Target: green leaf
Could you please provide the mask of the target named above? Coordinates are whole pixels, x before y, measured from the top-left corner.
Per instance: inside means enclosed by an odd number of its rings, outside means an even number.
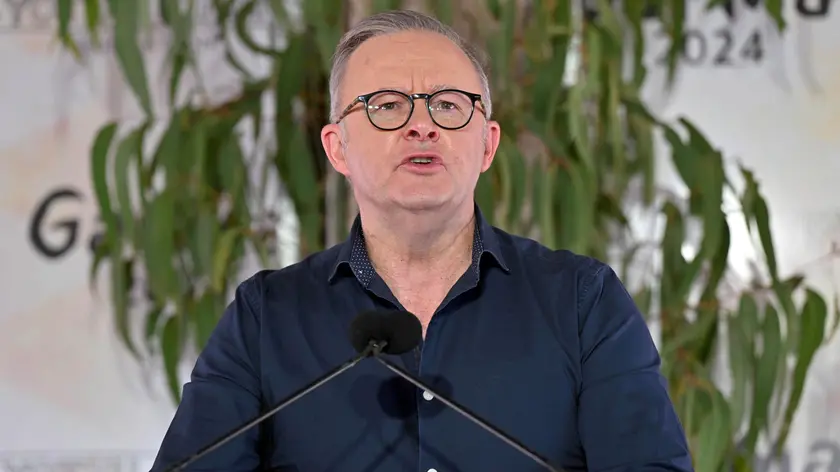
[[[76,3],[75,0],[57,0],[58,37],[66,48],[68,48],[74,55],[77,59],[80,58],[80,53],[77,45],[70,34],[70,25],[72,21],[73,13],[73,5]]]
[[[550,165],[537,177],[541,181],[539,186],[541,194],[537,201],[538,208],[537,208],[541,238],[541,243],[550,248],[557,248],[557,238],[555,234],[554,209],[554,201],[552,194],[554,183],[557,177],[558,170],[557,166]]]
[[[712,11],[713,9],[720,8],[726,5],[726,3],[732,0],[707,0],[707,3],[705,9],[706,12]]]
[[[282,167],[289,165],[286,161],[301,159],[301,156],[293,155],[289,151],[293,137],[297,130],[297,126],[294,122],[292,110],[293,100],[300,92],[304,84],[305,75],[300,65],[305,59],[304,53],[305,49],[301,37],[293,36],[289,40],[289,44],[281,60],[276,61],[275,73],[277,78],[274,92],[275,104],[275,132],[276,136],[278,165]],[[285,177],[285,173],[279,168],[281,179]]]
[[[698,435],[698,446],[694,453],[696,463],[694,468],[698,472],[718,472],[728,451],[732,436],[731,419],[729,405],[719,392],[716,390],[711,393],[712,401],[712,407],[701,423]]]
[[[163,1],[161,4],[165,18],[169,18],[169,24],[173,33],[168,58],[172,65],[172,69],[170,73],[169,90],[169,101],[172,105],[176,102],[178,87],[182,75],[186,66],[192,62],[192,56],[190,48],[190,42],[192,35],[193,1],[188,2],[187,12],[181,13],[178,2],[170,1]]]
[[[663,340],[663,346],[661,350],[663,357],[670,357],[674,355],[678,349],[683,348],[700,340],[707,336],[709,331],[715,328],[718,317],[714,313],[707,316],[701,317],[686,328],[680,330],[676,336]]]
[[[759,194],[754,194],[753,208],[755,221],[771,278],[775,282],[779,280],[775,249],[770,228],[770,218],[768,209],[764,198]]]
[[[680,176],[690,190],[698,190],[700,185],[698,181],[701,174],[698,166],[702,159],[698,152],[690,146],[685,145],[674,129],[666,125],[662,125],[663,127],[664,135],[670,146],[672,151],[672,160]]]
[[[207,291],[200,298],[191,311],[191,318],[195,332],[195,348],[200,351],[204,349],[213,332],[224,309],[224,303],[218,292]]]
[[[575,150],[583,162],[588,166],[592,166],[592,159],[588,135],[588,126],[587,121],[584,115],[583,94],[583,85],[575,85],[569,90],[567,118],[569,123],[569,130]]]
[[[786,317],[787,327],[787,340],[786,344],[787,352],[792,354],[796,351],[799,340],[800,322],[800,318],[793,300],[793,287],[790,280],[784,281],[775,281],[772,285],[773,291],[777,298],[782,310]]]
[[[100,216],[105,224],[107,244],[115,244],[116,228],[118,223],[111,207],[111,198],[108,183],[108,158],[111,145],[117,129],[117,123],[110,123],[101,127],[94,140],[91,155],[91,177]]]
[[[614,10],[614,8],[609,0],[597,0],[598,21],[599,25],[603,28],[614,47],[619,47],[624,41],[624,30]]]
[[[136,242],[138,234],[135,228],[135,217],[131,194],[132,187],[130,181],[132,171],[136,170],[139,176],[140,163],[143,157],[139,154],[142,147],[142,140],[146,130],[146,125],[142,125],[133,131],[118,145],[115,153],[114,174],[114,186],[116,193],[118,206],[121,217],[120,226],[126,242]],[[132,163],[136,164],[136,169],[131,168]]]
[[[221,191],[225,191],[232,199],[234,224],[243,227],[251,226],[251,216],[248,204],[248,172],[246,159],[240,145],[238,137],[233,131],[228,137],[220,148],[218,156],[218,164],[216,168],[221,186]]]
[[[92,43],[95,47],[98,47],[100,43],[99,38],[100,14],[100,0],[85,0],[86,24],[88,32],[90,35]]]
[[[319,250],[323,243],[323,221],[321,209],[321,196],[314,163],[315,156],[308,143],[303,129],[296,127],[291,130],[295,132],[291,137],[287,156],[278,156],[278,169],[286,184],[300,222],[301,230],[301,253],[306,254]]]
[[[528,169],[524,157],[513,142],[506,140],[504,159],[508,171],[503,175],[502,184],[502,194],[506,197],[504,201],[506,202],[508,211],[507,216],[507,224],[511,231],[519,231],[523,224],[523,210],[527,199]]]
[[[780,32],[783,32],[786,28],[786,22],[783,16],[783,4],[782,0],[765,0],[764,5],[767,12],[770,17],[775,23]]]
[[[125,78],[137,98],[142,109],[148,117],[153,115],[151,99],[148,87],[148,80],[146,74],[146,70],[138,41],[138,27],[140,11],[140,2],[134,1],[118,1],[114,3],[115,13],[115,50],[118,62],[123,72]]]
[[[549,131],[554,132],[556,128],[553,123],[555,115],[564,110],[556,107],[559,99],[564,98],[568,99],[567,94],[568,90],[562,80],[558,80],[558,77],[563,77],[566,72],[566,50],[555,51],[555,55],[542,64],[533,72],[536,76],[535,82],[529,91],[523,89],[523,93],[530,93],[532,105],[529,116],[535,120],[528,126],[539,134]],[[536,129],[540,129],[539,133]]]
[[[191,248],[196,273],[209,273],[214,271],[214,262],[217,239],[219,238],[220,227],[215,206],[215,205],[204,205],[198,206],[196,213],[195,227],[192,230],[190,237],[192,243]]]
[[[603,85],[603,79],[602,74],[604,62],[606,58],[604,52],[605,46],[602,41],[603,35],[595,28],[587,28],[585,31],[585,41],[587,58],[585,62],[586,72],[586,81],[583,85],[582,91],[584,96],[596,96]]]
[[[761,329],[762,343],[762,352],[757,361],[753,384],[752,413],[749,429],[745,441],[748,450],[754,450],[760,432],[764,430],[768,423],[768,411],[771,398],[776,387],[779,357],[782,353],[782,343],[778,313],[772,305],[767,305],[765,311]]]
[[[700,180],[700,189],[702,196],[702,204],[704,231],[702,246],[700,250],[704,257],[712,257],[720,246],[723,233],[723,226],[726,225],[725,215],[722,210],[722,203],[725,178],[721,156],[717,154],[707,155],[701,165],[702,173]]]
[[[670,13],[670,18],[667,23],[669,27],[668,31],[671,42],[667,56],[667,86],[669,89],[673,86],[679,59],[682,53],[685,49],[685,43],[686,37],[685,33],[686,7],[685,2],[681,1],[666,2],[668,12]]]
[[[267,3],[273,14],[275,19],[282,28],[286,28],[291,22],[289,18],[287,10],[283,0],[267,0]]]
[[[145,332],[144,340],[148,352],[154,354],[157,350],[155,344],[155,340],[159,334],[161,328],[160,323],[161,316],[163,315],[164,311],[163,307],[159,305],[153,304],[149,309],[146,315]]]
[[[754,173],[744,167],[739,165],[739,169],[744,180],[744,191],[740,198],[741,205],[744,217],[744,220],[748,230],[752,232],[752,227],[755,216],[755,202],[759,195],[758,189],[758,185],[754,177]]]
[[[753,299],[747,294],[743,294],[738,314],[728,319],[728,349],[729,365],[732,378],[731,408],[732,422],[732,428],[736,431],[740,430],[746,414],[748,388],[751,383],[754,352],[751,337],[754,331],[747,331],[753,327],[749,319],[757,315],[757,307]],[[744,313],[752,310],[752,314]]]
[[[583,174],[586,170],[583,165],[577,165],[570,161],[567,165],[562,167],[559,172],[561,176],[566,176],[571,198],[564,198],[558,203],[562,206],[564,219],[561,223],[565,228],[563,232],[564,236],[563,242],[570,251],[586,254],[591,242],[590,237],[594,222],[592,218],[595,210],[595,195],[590,194]],[[550,190],[557,192],[554,188],[557,184],[553,182]]]
[[[435,17],[444,23],[450,25],[452,24],[454,16],[453,9],[454,4],[449,0],[430,0],[431,7]],[[400,0],[374,0],[374,3],[382,4],[385,3],[389,3],[392,5],[387,9],[396,9],[400,7]]]
[[[651,313],[652,294],[652,290],[648,287],[644,287],[636,292],[633,296],[634,301],[640,311],[645,319],[649,321]]]
[[[230,273],[229,269],[230,259],[235,245],[242,237],[241,232],[237,229],[227,229],[218,240],[218,245],[215,249],[211,281],[213,290],[220,293],[223,289],[227,278]]]
[[[96,287],[98,272],[102,264],[110,254],[110,249],[107,240],[103,240],[98,244],[96,244],[93,250],[93,260],[89,268],[88,283],[91,290],[96,292]]]
[[[606,135],[604,139],[608,140],[612,165],[611,173],[619,192],[622,194],[627,185],[626,164],[627,158],[625,136],[625,122],[620,111],[620,86],[622,69],[621,56],[609,59],[607,63],[605,84],[606,90],[605,104],[606,110]]]
[[[635,114],[630,116],[628,123],[635,149],[635,161],[641,170],[643,181],[643,201],[645,205],[650,205],[654,202],[656,178],[655,174],[656,162],[654,151],[653,126],[650,122]]]
[[[645,45],[643,28],[645,8],[648,6],[648,2],[634,2],[622,2],[628,22],[628,27],[632,29],[633,33],[633,72],[634,76],[632,82],[634,87],[639,87],[643,86],[646,73],[644,62]]]
[[[498,168],[492,167],[479,176],[474,194],[475,202],[489,222],[494,222],[495,208],[497,207],[494,195],[496,194],[493,181],[496,176]],[[497,162],[499,157],[497,154]]]
[[[307,15],[307,19],[314,25],[316,51],[311,51],[321,59],[321,69],[324,74],[330,74],[332,63],[331,65],[332,54],[341,38],[343,25],[339,25],[343,16],[344,2],[331,2],[328,8],[324,9],[323,13],[315,15]],[[322,2],[324,0],[310,0],[308,3]]]
[[[490,204],[485,212],[493,215],[496,226],[509,230],[512,226],[510,215],[515,210],[511,208],[513,191],[511,163],[513,159],[507,146],[500,141],[493,163],[488,170],[483,173],[479,180],[479,185],[482,185],[481,178],[487,175],[486,181],[482,190],[487,195],[482,195],[486,205]],[[498,219],[494,218],[498,215]]]
[[[161,337],[161,347],[164,370],[167,382],[170,392],[177,404],[181,399],[182,387],[178,373],[178,368],[182,353],[182,340],[185,334],[182,326],[183,322],[180,316],[173,316],[168,319],[164,325]]]
[[[509,85],[510,64],[513,59],[512,54],[514,43],[514,36],[517,18],[517,4],[513,1],[505,1],[500,4],[501,8],[497,34],[492,35],[489,39],[489,50],[491,51],[493,59],[494,82],[497,89],[501,91],[505,90]]]
[[[175,271],[175,212],[174,187],[169,187],[151,200],[146,210],[144,222],[142,229],[143,243],[143,253],[147,272],[154,275],[148,280],[151,291],[159,305],[164,305],[178,294],[177,281],[177,275]]]
[[[133,260],[121,257],[117,250],[112,250],[111,257],[112,264],[111,269],[111,302],[113,306],[115,327],[118,334],[124,345],[135,359],[140,359],[140,354],[136,347],[131,334],[130,307],[131,303],[130,296],[130,292],[133,285]]]
[[[684,222],[680,210],[672,202],[667,202],[663,205],[662,212],[666,216],[665,231],[661,243],[662,265],[662,287],[660,291],[660,303],[665,315],[669,314],[673,304],[679,303],[681,307],[685,302],[674,294],[676,288],[683,280],[687,265],[682,254],[682,248],[685,236]]]
[[[282,55],[281,51],[265,47],[257,43],[251,33],[251,29],[248,24],[248,20],[257,4],[257,0],[249,0],[236,14],[234,18],[234,25],[238,40],[249,49],[254,52],[268,56],[276,60]]]
[[[784,446],[796,412],[799,406],[806,381],[808,370],[818,349],[823,344],[828,311],[828,307],[824,299],[813,290],[808,289],[805,303],[802,309],[801,318],[800,340],[797,345],[798,349],[796,363],[791,384],[791,390],[781,429],[775,447],[777,453]]]
[[[743,292],[740,297],[738,312],[738,322],[742,327],[744,332],[748,335],[749,346],[746,349],[752,359],[756,353],[756,348],[754,340],[754,335],[758,333],[761,328],[759,317],[759,310],[758,305],[753,295],[748,292]]]

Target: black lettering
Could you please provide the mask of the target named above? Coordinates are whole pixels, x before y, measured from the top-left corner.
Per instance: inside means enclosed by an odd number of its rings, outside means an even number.
[[[740,54],[741,58],[747,61],[752,61],[757,63],[762,61],[764,57],[764,49],[762,37],[760,31],[756,28],[750,35],[741,49]]]
[[[734,4],[733,0],[726,0],[719,5],[724,11],[730,21],[734,19],[735,15],[734,10]],[[761,0],[741,0],[747,8],[751,9],[755,9],[761,2]]]
[[[802,16],[808,18],[827,18],[831,4],[831,0],[796,0],[796,11]]]
[[[90,238],[88,244],[88,248],[90,252],[95,254],[99,248],[105,244],[105,231],[103,227],[103,223],[100,217],[97,221],[97,226],[94,232]]]
[[[706,39],[700,31],[686,29],[683,44],[683,60],[690,65],[700,65],[706,61],[708,47]]]
[[[37,207],[30,221],[29,230],[29,240],[38,252],[49,259],[57,259],[68,253],[75,243],[78,236],[79,223],[78,219],[66,219],[55,222],[48,226],[45,220],[50,209],[56,204],[63,200],[81,201],[82,197],[79,192],[71,188],[60,188],[50,193]],[[62,230],[65,236],[59,244],[51,245],[44,239],[44,233],[48,228],[54,230]]]
[[[722,39],[722,43],[713,59],[715,65],[731,65],[731,55],[734,41],[732,32],[727,29],[720,29],[715,32],[715,36]]]
[[[701,31],[686,29],[683,34],[682,47],[679,52],[682,60],[689,65],[697,66],[703,63],[706,59],[708,46],[705,38]],[[657,65],[664,66],[668,64],[668,59],[670,51],[672,45],[670,39],[668,45],[660,55],[654,60]],[[656,34],[657,38],[668,39],[671,37],[665,29],[659,29]]]

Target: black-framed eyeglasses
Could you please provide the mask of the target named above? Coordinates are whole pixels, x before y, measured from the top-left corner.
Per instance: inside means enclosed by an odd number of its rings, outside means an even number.
[[[335,123],[339,122],[350,113],[354,106],[358,103],[364,104],[368,119],[373,126],[384,131],[390,131],[398,129],[406,125],[413,115],[415,99],[424,99],[429,113],[434,123],[440,127],[449,130],[456,130],[465,127],[471,119],[475,110],[475,103],[481,100],[481,95],[455,89],[444,89],[431,94],[423,93],[408,94],[394,90],[381,90],[356,97],[344,110]]]

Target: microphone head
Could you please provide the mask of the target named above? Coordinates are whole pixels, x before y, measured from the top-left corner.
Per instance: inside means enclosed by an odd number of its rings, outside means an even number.
[[[366,349],[371,341],[388,342],[382,352],[388,354],[401,354],[409,351],[418,345],[422,338],[422,327],[418,318],[410,312],[395,310],[362,311],[351,323],[349,335],[352,346],[360,353]]]

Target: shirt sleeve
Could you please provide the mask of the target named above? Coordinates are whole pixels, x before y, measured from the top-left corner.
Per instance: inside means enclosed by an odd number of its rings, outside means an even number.
[[[162,471],[196,452],[261,413],[259,354],[259,294],[254,277],[238,286],[234,299],[227,307],[197,360],[188,383],[184,385],[182,398],[171,423],[163,439],[151,472]],[[240,472],[257,470],[260,466],[258,443],[259,427],[254,427],[188,466],[186,470]]]
[[[693,471],[692,462],[684,432],[668,393],[667,382],[660,373],[660,358],[647,325],[635,303],[613,270],[607,265],[600,264],[580,282],[578,301],[581,359],[581,386],[579,400],[578,427],[589,471],[608,472],[642,471]]]

